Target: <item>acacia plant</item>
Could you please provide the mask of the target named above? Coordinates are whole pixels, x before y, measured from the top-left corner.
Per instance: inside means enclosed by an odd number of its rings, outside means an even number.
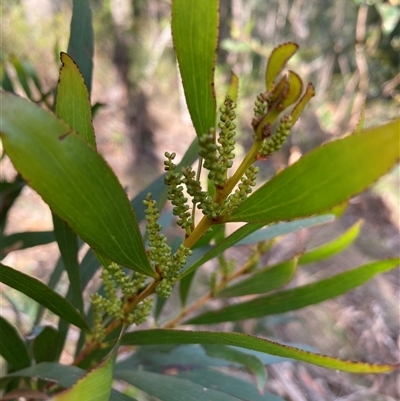
[[[234,73],[222,104],[217,108],[214,90],[214,73],[218,24],[218,0],[197,1],[196,7],[186,0],[172,0],[172,34],[187,103],[197,137],[178,164],[172,149],[165,153],[165,173],[130,201],[112,170],[97,152],[90,100],[93,42],[89,2],[76,0],[74,4],[68,53],[61,53],[62,63],[53,112],[11,92],[1,92],[1,138],[5,152],[27,184],[37,191],[53,212],[54,232],[18,233],[1,239],[11,249],[20,249],[56,240],[60,250],[60,257],[47,284],[27,274],[1,263],[0,281],[40,303],[31,336],[24,338],[12,322],[0,317],[0,353],[7,364],[7,373],[1,378],[1,387],[8,398],[101,401],[133,400],[134,396],[112,389],[113,380],[125,382],[161,400],[282,400],[276,396],[263,392],[266,376],[265,365],[289,358],[337,370],[356,373],[385,373],[396,369],[398,365],[346,361],[288,346],[267,339],[234,332],[193,330],[195,326],[257,318],[291,311],[341,295],[379,274],[395,268],[400,259],[374,261],[324,280],[284,290],[302,265],[329,257],[343,249],[356,238],[360,227],[358,223],[331,243],[272,265],[260,266],[260,258],[270,250],[275,238],[294,231],[335,220],[335,209],[366,188],[389,170],[399,158],[397,131],[399,120],[364,131],[362,118],[353,134],[315,149],[255,190],[258,168],[253,165],[257,160],[266,159],[279,150],[314,94],[312,83],[305,86],[296,72],[283,70],[299,46],[294,43],[284,43],[273,50],[266,66],[265,84],[255,96],[252,145],[236,168],[232,168],[235,156],[236,104],[238,100],[238,78]],[[196,271],[214,257],[219,262],[209,278],[209,290],[187,306],[188,294],[196,285]],[[71,324],[81,330],[73,363],[67,366],[58,362]],[[168,199],[182,235],[172,240],[164,235],[159,220]],[[236,265],[224,257],[224,252],[233,246],[254,243],[251,255],[243,265]],[[254,374],[258,391],[250,383],[219,370],[221,366],[243,367]],[[179,291],[181,306],[173,315],[159,323],[165,303],[173,290]],[[81,294],[99,268],[101,272],[101,286],[86,301]],[[11,183],[2,182],[3,193],[8,201],[7,211],[19,192],[22,182],[18,179],[16,190]],[[64,269],[68,274],[69,288],[65,298],[54,290]],[[40,92],[40,83],[32,70],[19,65],[19,79],[34,80]],[[212,299],[233,299],[237,301],[216,310],[207,306]],[[45,308],[59,318],[57,328],[43,319]],[[228,236],[224,228],[231,222],[244,222],[243,226]],[[77,255],[82,241],[90,246],[89,250],[79,263]],[[153,329],[136,328],[152,315]],[[48,94],[42,94],[40,101],[43,106],[49,105]],[[138,223],[144,219],[147,227],[142,234]],[[205,171],[207,188],[202,185],[200,177]],[[116,358],[121,350],[125,358]]]

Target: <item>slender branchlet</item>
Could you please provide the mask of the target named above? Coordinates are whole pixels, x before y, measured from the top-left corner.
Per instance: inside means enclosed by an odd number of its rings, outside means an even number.
[[[210,288],[210,292],[214,297],[217,292],[218,278],[218,271],[214,271],[211,273],[210,280],[210,284],[209,282]]]

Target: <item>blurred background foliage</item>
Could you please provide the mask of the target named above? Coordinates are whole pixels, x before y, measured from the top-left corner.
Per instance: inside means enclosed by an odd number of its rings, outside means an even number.
[[[309,2],[302,0],[221,0],[221,21],[217,73],[221,78],[218,92],[220,99],[224,93],[230,70],[236,71],[241,80],[242,133],[251,133],[249,121],[254,95],[261,91],[266,59],[273,47],[284,41],[296,41],[301,47],[292,64],[306,81],[312,81],[316,88],[317,97],[313,102],[309,120],[298,135],[293,135],[293,145],[303,144],[306,150],[332,135],[340,135],[355,126],[364,98],[366,102],[367,125],[373,125],[396,116],[400,102],[400,6],[398,0],[344,0]],[[109,89],[115,89],[118,85],[125,103],[125,123],[134,141],[137,162],[141,164],[147,158],[155,158],[154,137],[157,123],[168,126],[166,122],[149,113],[149,102],[164,97],[165,102],[183,104],[182,93],[178,86],[169,25],[170,2],[165,0],[92,0],[96,44],[94,100],[111,104],[114,99],[105,95]],[[71,9],[71,0],[18,0],[1,4],[3,41],[1,54],[2,68],[13,74],[10,64],[15,57],[22,62],[32,63],[45,87],[54,88],[57,78],[60,50],[66,50]],[[327,136],[314,135],[322,132]]]
[[[331,138],[351,131],[357,123],[363,103],[366,98],[366,125],[371,126],[395,117],[398,113],[400,102],[400,8],[398,0],[344,0],[308,2],[303,0],[221,0],[220,38],[217,68],[217,97],[222,102],[231,69],[240,76],[239,135],[244,147],[250,141],[251,131],[250,122],[255,94],[262,91],[267,54],[277,45],[285,41],[295,41],[301,46],[292,63],[292,67],[299,71],[305,82],[313,82],[317,94],[302,123],[298,124],[283,153],[273,158],[263,169],[267,176],[285,165],[291,153],[293,161],[302,153]],[[157,169],[150,171],[146,167],[149,162],[163,168],[158,156],[164,153],[165,133],[182,129],[178,124],[185,122],[185,139],[178,135],[183,147],[177,153],[182,154],[193,135],[177,73],[170,32],[170,2],[166,0],[92,0],[95,36],[95,61],[93,103],[98,112],[97,129],[100,138],[103,130],[108,133],[104,141],[112,139],[111,146],[128,145],[131,155],[127,155],[135,165],[138,183],[147,182],[157,174]],[[72,0],[17,0],[1,3],[2,27],[1,72],[16,76],[19,62],[36,70],[44,92],[50,94],[58,79],[59,51],[66,51]],[[50,97],[32,95],[34,101],[44,100],[51,107]],[[180,110],[178,120],[172,115]],[[113,126],[108,119],[115,116]]]
[[[231,69],[240,77],[240,92],[238,104],[238,133],[241,146],[247,148],[252,136],[251,121],[254,98],[264,87],[264,74],[267,56],[276,45],[286,41],[295,41],[301,47],[290,64],[306,82],[311,81],[316,88],[316,95],[282,151],[267,161],[260,162],[263,178],[267,178],[317,145],[350,132],[356,125],[365,100],[365,127],[379,124],[399,115],[400,101],[400,0],[221,0],[220,40],[216,70],[217,97],[220,104],[227,88]],[[170,0],[92,0],[95,48],[92,100],[98,148],[132,196],[162,172],[162,153],[175,151],[181,157],[195,135],[191,125],[178,75],[170,31]],[[368,351],[372,360],[392,360],[398,347],[400,327],[398,299],[399,289],[398,272],[393,272],[340,299],[293,314],[248,322],[233,329],[310,344],[323,352],[359,360]],[[17,92],[51,109],[60,66],[59,52],[67,50],[72,0],[14,0],[0,3],[2,45],[0,52],[0,79],[5,90],[11,85]],[[365,220],[363,234],[354,247],[326,265],[313,266],[299,273],[297,283],[343,270],[366,260],[398,254],[400,243],[400,171],[398,166],[367,193],[354,199],[344,217],[331,228],[322,228],[287,239],[284,249],[277,249],[271,259],[277,258],[289,248],[300,250],[308,237],[309,244],[316,245],[335,237],[362,216]],[[327,394],[351,394],[354,398],[331,398],[345,401],[370,400],[394,400],[399,395],[394,376],[372,378],[337,375],[306,366],[294,370],[290,363],[277,369],[271,368],[271,389],[296,401],[330,399]],[[34,192],[25,187],[10,213],[5,233],[52,228],[51,214]],[[44,278],[57,256],[55,243],[44,246],[43,250],[10,252],[4,263],[32,272],[39,278]],[[23,315],[17,313],[18,326],[27,329],[31,326],[30,317],[35,316],[32,304],[7,291],[5,314],[11,314],[11,310],[25,310]],[[4,157],[0,163],[1,177],[11,181],[16,173]],[[236,259],[244,256],[232,254]]]

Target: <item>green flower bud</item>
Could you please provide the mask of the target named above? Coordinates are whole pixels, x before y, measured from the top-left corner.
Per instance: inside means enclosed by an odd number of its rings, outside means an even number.
[[[269,138],[264,140],[258,154],[258,159],[264,159],[268,157],[274,153],[274,152],[279,151],[287,139],[290,134],[290,130],[292,127],[292,116],[288,115],[283,116],[277,129],[274,135]]]
[[[203,214],[212,219],[216,219],[218,212],[218,205],[212,202],[212,198],[208,194],[207,192],[202,191],[201,185],[199,181],[195,179],[196,174],[191,167],[187,167],[182,169],[182,173],[184,178],[181,180],[186,184],[187,192],[193,197],[193,202],[197,204],[198,209],[202,210]]]
[[[254,166],[250,166],[246,171],[243,177],[241,177],[241,181],[238,186],[234,193],[229,196],[225,202],[223,207],[220,214],[227,215],[232,213],[248,196],[252,191],[252,187],[256,186],[256,178],[259,168]]]
[[[159,283],[158,283],[155,290],[157,295],[162,298],[168,298],[172,292],[172,288],[171,284],[169,284],[167,280],[163,280]]]
[[[130,324],[134,324],[138,325],[145,322],[150,314],[153,303],[153,298],[146,298],[136,306],[136,308],[131,312],[127,318],[127,322]]]
[[[178,217],[177,224],[185,229],[187,236],[191,233],[193,222],[191,214],[188,210],[190,209],[187,203],[188,199],[184,196],[182,183],[181,174],[174,172],[176,165],[171,162],[175,157],[175,153],[170,154],[166,151],[165,155],[167,159],[164,163],[165,169],[168,173],[164,179],[165,185],[166,183],[168,189],[168,193],[167,197],[171,202],[174,207],[173,210],[173,214]]]
[[[157,222],[157,218],[159,217],[159,211],[156,206],[156,202],[152,200],[151,194],[148,194],[146,198],[143,202],[147,207],[145,216],[147,221],[147,225],[146,226],[148,234],[149,250],[148,256],[150,260],[156,269],[159,273],[167,263],[171,254],[171,249],[166,243],[166,237],[162,234],[160,232],[162,228]]]

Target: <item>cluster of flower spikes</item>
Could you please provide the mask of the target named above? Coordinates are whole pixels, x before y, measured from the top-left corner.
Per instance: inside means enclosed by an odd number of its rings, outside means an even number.
[[[264,159],[276,152],[280,150],[282,146],[286,141],[289,135],[290,135],[290,131],[292,127],[292,117],[289,115],[284,115],[281,120],[273,136],[270,137],[263,140],[261,147],[258,153],[258,156],[263,159]]]
[[[91,299],[94,312],[93,324],[94,328],[94,338],[100,341],[104,336],[103,318],[105,313],[116,319],[122,320],[129,324],[139,324],[145,321],[150,313],[152,303],[152,299],[146,299],[139,303],[133,311],[126,316],[123,309],[124,299],[136,294],[144,288],[146,276],[136,273],[132,280],[123,270],[122,267],[115,263],[112,263],[103,269],[101,275],[105,293],[105,297],[97,293],[91,295]],[[120,288],[123,296],[122,299],[118,294],[118,288]]]
[[[233,121],[235,120],[236,116],[235,109],[237,106],[235,102],[227,95],[220,109],[220,121],[218,125],[220,129],[218,139],[219,147],[215,142],[215,130],[211,130],[210,133],[203,135],[199,138],[199,142],[200,150],[199,155],[204,159],[203,167],[210,171],[208,177],[216,188],[222,188],[227,178],[227,171],[233,164],[235,144],[236,126]]]
[[[143,202],[146,207],[145,217],[147,221],[147,226],[146,224],[149,246],[148,257],[154,269],[159,273],[162,278],[156,287],[156,294],[163,298],[167,298],[172,293],[172,286],[179,274],[180,269],[185,265],[187,258],[191,253],[191,250],[182,245],[178,249],[174,254],[171,254],[171,248],[166,244],[167,239],[161,232],[162,226],[157,222],[160,215],[159,211],[156,205],[156,201],[152,200],[151,194],[148,194]]]

